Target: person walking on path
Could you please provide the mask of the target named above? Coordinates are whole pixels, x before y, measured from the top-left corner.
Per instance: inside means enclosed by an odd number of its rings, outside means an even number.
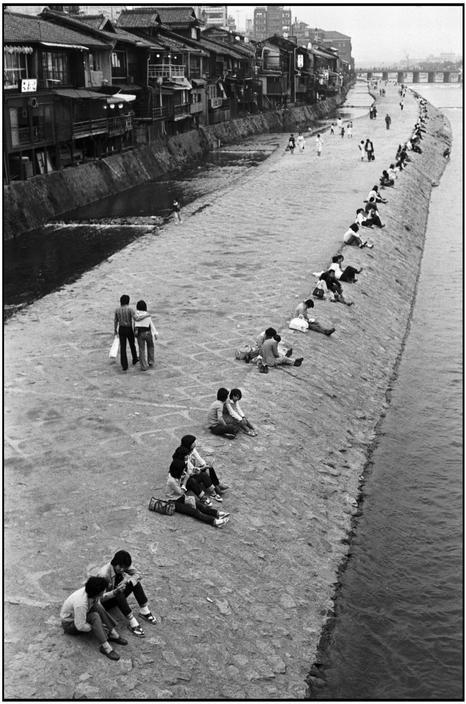
[[[126,344],[128,342],[131,350],[133,366],[139,361],[136,350],[134,332],[133,328],[135,312],[129,305],[130,299],[128,295],[125,294],[120,297],[120,307],[115,310],[114,319],[114,334],[118,334],[120,343],[120,360],[123,371],[127,371],[128,367]]]
[[[361,161],[365,160],[364,159],[365,151],[365,141],[363,140],[362,139],[358,145],[358,147],[360,154]]]
[[[338,117],[337,120],[336,124],[338,131],[341,131],[342,125],[343,127],[343,122],[341,117]]]
[[[111,646],[109,641],[118,643],[122,645],[127,645],[128,641],[120,636],[116,628],[116,623],[103,607],[99,599],[104,595],[107,585],[106,578],[94,576],[87,579],[85,585],[71,594],[64,602],[60,612],[61,624],[65,634],[74,635],[91,632],[95,635],[100,645],[100,652],[110,659],[116,661],[120,659],[119,654]]]
[[[400,102],[400,108],[402,112],[404,108],[404,102],[403,97]]]
[[[103,565],[97,572],[97,576],[105,578],[107,585],[106,590],[101,599],[103,607],[108,610],[117,606],[128,621],[128,628],[135,636],[144,637],[145,633],[135,617],[126,599],[132,592],[139,606],[139,613],[147,622],[155,624],[156,620],[149,608],[147,598],[141,583],[141,576],[132,565],[131,555],[126,550],[118,550],[111,561]]]
[[[175,199],[172,204],[172,209],[174,216],[175,221],[178,225],[182,223],[181,212],[181,206],[179,202]]]
[[[369,162],[375,160],[374,150],[374,146],[372,141],[368,138],[367,137],[364,147],[365,153],[366,151],[367,158]]]
[[[140,367],[141,365],[141,371],[145,371],[150,367],[154,366],[155,349],[154,344],[154,338],[158,337],[150,315],[147,310],[147,303],[143,300],[137,301],[134,320],[135,330],[138,343]]]
[[[387,113],[385,117],[385,119],[386,129],[388,130],[390,129],[391,121],[391,116]]]
[[[351,120],[347,125],[346,131],[348,139],[353,137],[353,124]]]
[[[226,422],[223,416],[225,402],[227,401],[229,392],[226,388],[223,387],[217,390],[217,399],[211,405],[208,411],[207,422],[210,431],[216,435],[222,435],[232,439],[236,437],[238,430],[235,425]]]
[[[298,148],[300,152],[304,151],[305,147],[305,140],[303,135],[302,132],[299,132],[297,139]]]
[[[320,134],[317,134],[316,139],[316,152],[318,157],[322,156],[321,155],[322,150],[323,146],[323,142],[321,137]]]
[[[340,131],[340,135],[343,139],[345,135],[345,129],[344,125],[342,125]]]
[[[293,134],[291,134],[288,141],[288,145],[287,147],[291,154],[294,154],[294,150],[296,145],[295,139]]]

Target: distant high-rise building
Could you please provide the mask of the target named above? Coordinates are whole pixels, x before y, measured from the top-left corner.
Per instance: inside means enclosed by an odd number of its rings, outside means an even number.
[[[282,5],[269,5],[265,7],[256,7],[254,11],[254,23],[253,32],[255,40],[263,40],[276,34],[282,36],[285,34],[290,34],[292,21],[291,14],[291,10],[284,10]]]
[[[218,26],[228,28],[228,22],[227,5],[199,5],[194,7],[196,16],[203,22],[205,27]]]

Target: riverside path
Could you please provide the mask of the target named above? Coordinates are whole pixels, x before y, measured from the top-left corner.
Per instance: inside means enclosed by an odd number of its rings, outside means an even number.
[[[309,422],[310,411],[332,396],[332,385],[319,376],[321,368],[343,383],[333,351],[354,343],[352,317],[358,307],[371,306],[362,279],[377,281],[377,251],[352,249],[346,260],[365,266],[359,282],[351,291],[355,307],[316,303],[315,317],[338,328],[331,338],[313,333],[292,336],[295,352],[306,356],[302,367],[260,375],[255,367],[234,360],[234,349],[270,325],[283,330],[295,307],[313,289],[313,271],[322,270],[341,246],[342,236],[368,192],[394,156],[398,143],[406,140],[417,117],[417,102],[409,95],[401,113],[395,86],[378,100],[378,119],[356,119],[352,139],[324,132],[322,157],[316,157],[314,136],[308,136],[304,153],[286,154],[287,134],[274,154],[242,180],[184,208],[182,226],[171,222],[157,234],[147,234],[71,284],[25,308],[5,324],[4,338],[4,693],[7,698],[37,699],[304,698],[305,677],[315,651],[338,566],[346,550],[340,541],[349,523],[343,499],[354,484],[330,461],[324,478],[320,461],[346,442],[333,405],[320,425]],[[63,636],[58,613],[64,598],[83,583],[87,570],[110,559],[116,549],[128,549],[140,570],[158,625],[145,624],[146,639],[129,638],[116,664],[102,657],[93,638]],[[185,433],[197,435],[203,457],[213,458],[220,478],[230,486],[222,507],[231,513],[230,523],[220,531],[183,516],[164,517],[146,510],[150,496],[162,496],[171,455]],[[132,366],[126,374],[107,358],[113,330],[113,312],[122,293],[146,300],[159,333],[155,369],[145,373]],[[243,406],[258,430],[257,438],[218,439],[205,428],[206,410],[220,386],[243,389]],[[375,144],[375,162],[360,161],[357,143],[370,136]],[[378,418],[365,408],[367,387],[355,404],[371,429]],[[364,460],[364,442],[353,457],[348,450],[346,467]],[[387,110],[393,118],[388,132],[383,118]],[[390,236],[390,221],[385,231],[373,238]]]

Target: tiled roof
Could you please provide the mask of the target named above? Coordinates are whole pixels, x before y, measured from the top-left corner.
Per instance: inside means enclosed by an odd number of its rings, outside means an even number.
[[[103,15],[82,15],[78,18],[65,14],[47,9],[43,13],[44,18],[61,26],[70,26],[77,31],[81,30],[85,33],[97,34],[104,41],[110,41],[113,45],[117,41],[128,43],[144,48],[162,48],[155,42],[148,41],[124,30],[120,28],[115,28],[112,22]],[[99,29],[95,26],[98,22],[102,25],[107,27],[107,30]]]
[[[351,39],[351,37],[347,35],[341,33],[337,31],[325,31],[324,29],[324,38],[326,41],[329,40],[340,40],[347,39],[345,40]]]
[[[34,43],[44,42],[74,45],[81,45],[87,47],[99,47],[104,48],[108,47],[108,43],[92,37],[83,34],[63,26],[58,26],[46,21],[33,16],[14,13],[5,11],[3,15],[3,43],[18,43],[23,42]]]
[[[86,16],[80,15],[79,17],[79,21],[97,30],[105,30],[105,25],[108,19],[105,15],[101,14],[96,15],[84,15]]]
[[[159,15],[157,9],[152,7],[147,8],[137,8],[129,10],[123,10],[120,14],[117,21],[117,27],[136,28],[142,28],[158,26],[160,22]]]
[[[197,20],[193,7],[180,5],[175,5],[173,6],[158,6],[157,11],[160,17],[161,23],[168,26],[172,25],[189,24]]]

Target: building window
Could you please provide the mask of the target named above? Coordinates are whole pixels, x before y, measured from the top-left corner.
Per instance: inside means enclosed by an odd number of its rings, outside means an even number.
[[[43,77],[46,87],[53,87],[57,85],[65,85],[70,83],[69,56],[66,53],[58,51],[59,52],[43,52],[42,57],[42,65]]]
[[[102,66],[101,55],[90,50],[89,55],[89,66],[90,70],[97,71],[98,71],[102,70]]]
[[[126,78],[127,73],[126,51],[113,51],[112,54],[112,77],[117,78]]]
[[[18,87],[18,81],[23,78],[28,78],[27,57],[25,53],[10,53],[4,50],[4,88]]]

